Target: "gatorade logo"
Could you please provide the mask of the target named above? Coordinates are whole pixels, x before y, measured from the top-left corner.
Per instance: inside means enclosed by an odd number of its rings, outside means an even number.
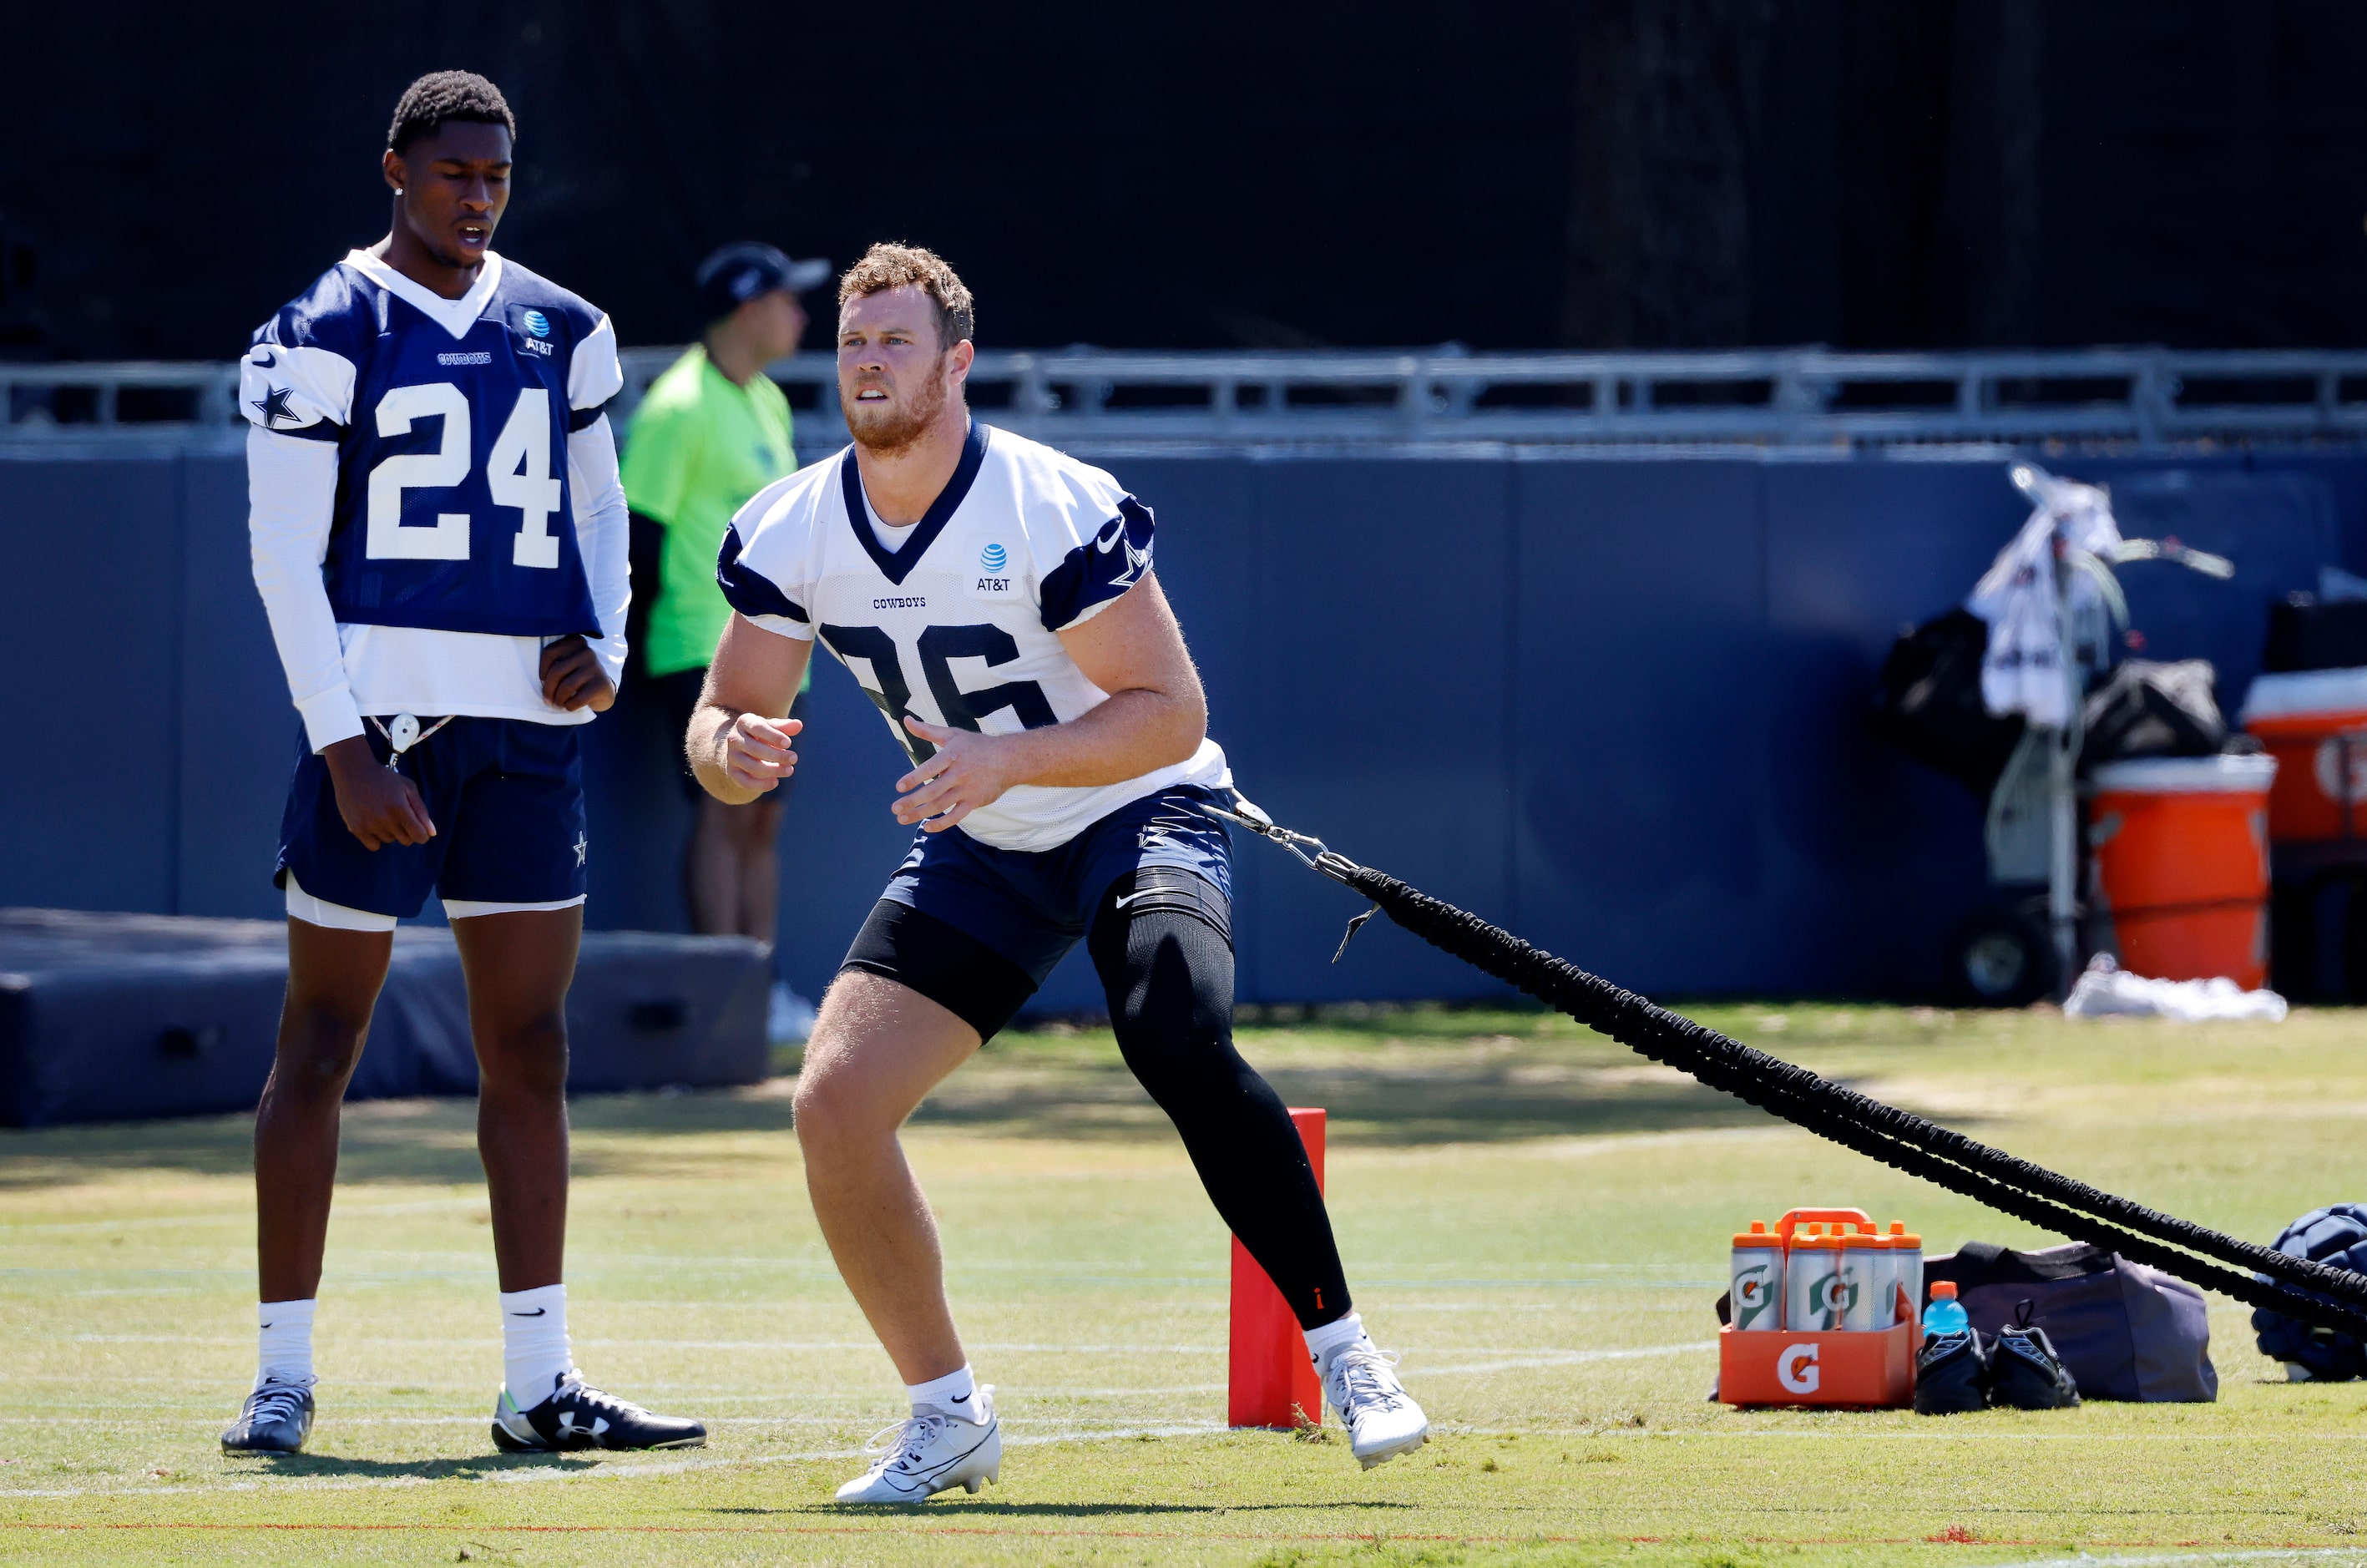
[[[1770,1285],[1771,1266],[1762,1264],[1747,1268],[1734,1282],[1735,1326],[1738,1329],[1749,1329],[1754,1326],[1758,1318],[1764,1314],[1771,1304]]]
[[[1835,1325],[1856,1302],[1860,1292],[1857,1282],[1839,1273],[1812,1281],[1809,1292],[1809,1307],[1812,1313],[1829,1317]]]
[[[1811,1342],[1785,1346],[1777,1358],[1776,1369],[1779,1381],[1787,1392],[1800,1395],[1814,1394],[1819,1386],[1819,1373],[1818,1365],[1818,1346]]]

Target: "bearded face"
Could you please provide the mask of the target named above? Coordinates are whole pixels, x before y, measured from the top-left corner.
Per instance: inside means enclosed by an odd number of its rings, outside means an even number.
[[[943,354],[898,366],[867,366],[842,379],[842,407],[854,441],[881,457],[900,453],[918,440],[944,411],[947,401]]]

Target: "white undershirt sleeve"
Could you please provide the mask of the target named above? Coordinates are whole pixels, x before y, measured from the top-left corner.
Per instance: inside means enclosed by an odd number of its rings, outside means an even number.
[[[313,751],[364,733],[322,572],[334,511],[339,449],[335,442],[274,434],[255,426],[247,437],[252,568],[295,705],[302,718]]]
[[[568,437],[569,486],[578,544],[603,635],[593,646],[602,669],[612,684],[620,684],[627,656],[625,631],[630,597],[629,562],[629,522],[627,499],[620,482],[617,447],[606,415]]]

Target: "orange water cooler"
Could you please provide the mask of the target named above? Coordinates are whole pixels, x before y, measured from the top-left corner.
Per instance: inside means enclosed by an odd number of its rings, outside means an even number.
[[[2266,984],[2269,951],[2269,840],[2271,790],[2281,772],[2274,756],[2259,755],[2139,759],[2105,765],[2095,769],[2090,835],[2095,853],[2099,912],[2110,916],[2124,969],[2144,977],[2177,981],[2226,977],[2247,991]]]
[[[2274,844],[2310,843],[2367,838],[2367,668],[2262,675],[2252,683],[2241,716],[2243,725],[2280,764],[2270,804],[2270,837]]]

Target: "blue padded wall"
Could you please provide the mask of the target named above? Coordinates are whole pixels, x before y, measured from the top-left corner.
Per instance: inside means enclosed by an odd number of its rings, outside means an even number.
[[[1161,578],[1184,626],[1240,787],[1281,819],[1625,983],[1661,994],[1923,994],[1935,985],[1947,931],[1985,896],[1977,801],[1872,740],[1863,723],[1877,665],[1897,631],[1958,602],[2025,515],[1999,453],[1586,455],[1460,448],[1453,455],[1133,454],[1088,449],[1159,513]],[[19,676],[0,695],[0,903],[269,917],[278,907],[266,876],[298,730],[247,571],[241,459],[114,454],[0,459],[0,654]],[[2061,472],[2110,483],[2127,532],[2178,537],[2237,561],[2233,584],[2139,564],[2123,575],[2148,656],[2214,658],[2231,710],[2258,663],[2267,605],[2331,561],[2367,570],[2367,455],[2058,460]],[[783,845],[780,972],[817,996],[909,837],[888,813],[901,756],[843,666],[821,658]],[[1237,845],[1240,995],[1260,1001],[1494,994],[1494,983],[1379,921],[1330,961],[1355,899],[1254,841]],[[683,930],[678,860],[690,819],[664,719],[629,680],[617,708],[586,732],[595,927]],[[1045,1008],[1097,1008],[1100,988],[1078,953],[1038,996]],[[136,719],[131,753],[97,760],[84,741],[98,715]]]

